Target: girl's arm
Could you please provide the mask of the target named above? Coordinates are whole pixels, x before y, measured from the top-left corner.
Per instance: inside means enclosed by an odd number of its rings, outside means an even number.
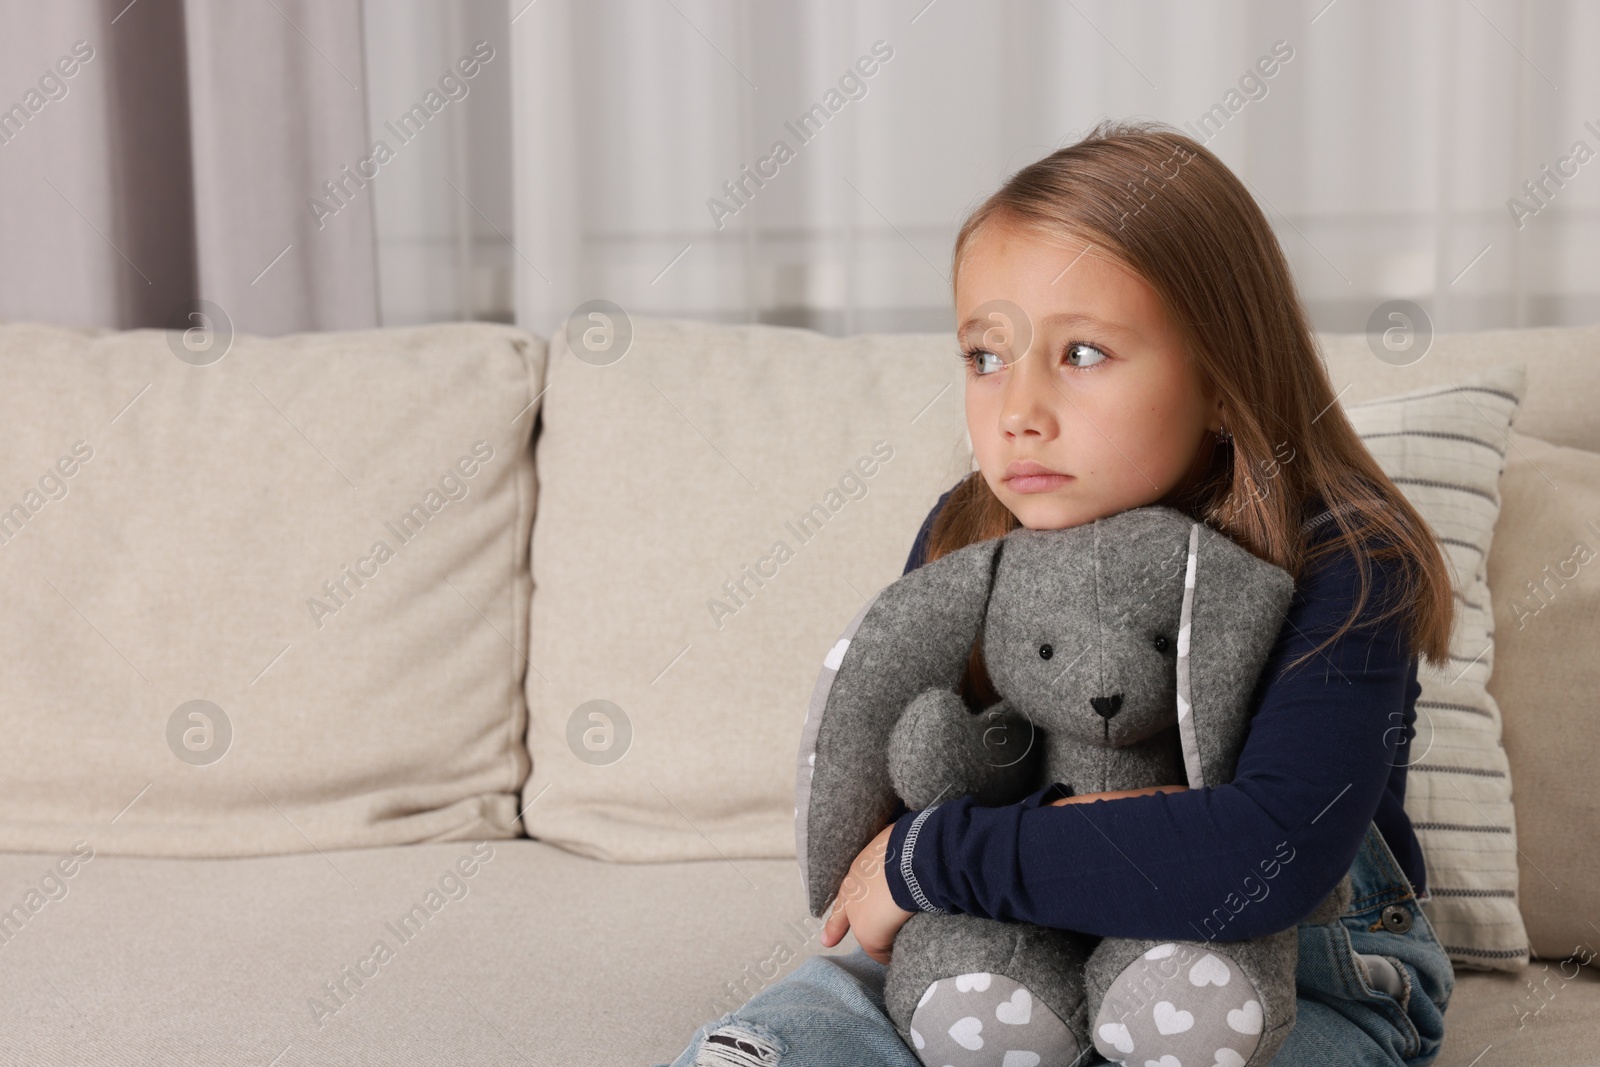
[[[1071,796],[1054,800],[1049,803],[1057,806],[1076,803],[1089,803],[1101,799],[1120,799],[1133,796],[1148,795],[1161,792],[1174,792],[1187,790],[1187,786],[1177,785],[1169,785],[1140,788],[1142,789],[1110,791]]]
[[[1410,732],[1397,727],[1418,688],[1403,626],[1361,623],[1291,672],[1284,667],[1337,629],[1353,605],[1359,581],[1353,556],[1338,553],[1303,574],[1257,690],[1258,704],[1232,781],[1222,786],[1056,805],[1054,784],[1015,804],[984,809],[965,797],[897,817],[888,839],[884,871],[895,903],[908,911],[942,910],[1080,931],[1097,936],[1236,940],[1288,929],[1312,912],[1348,870],[1396,768],[1405,763]],[[1368,610],[1375,614],[1389,594],[1393,562],[1369,562]],[[929,907],[919,909],[912,882]]]

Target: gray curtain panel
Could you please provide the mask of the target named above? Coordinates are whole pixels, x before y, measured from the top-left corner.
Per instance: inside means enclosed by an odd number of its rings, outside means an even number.
[[[122,328],[163,326],[198,298],[222,308],[235,330],[263,334],[370,327],[378,323],[371,184],[354,171],[367,152],[361,5],[357,0],[274,0],[270,3],[227,4],[190,0],[121,0],[45,5],[19,0],[0,0],[0,216],[0,317]],[[313,211],[314,200],[334,210]]]

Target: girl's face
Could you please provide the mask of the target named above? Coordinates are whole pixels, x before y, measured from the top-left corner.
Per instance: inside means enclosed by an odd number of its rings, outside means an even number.
[[[1142,278],[1082,245],[1057,244],[1001,224],[986,227],[970,241],[956,283],[957,338],[968,354],[965,414],[979,470],[993,492],[1027,529],[1052,529],[1073,526],[1164,499],[1206,472],[1213,433],[1223,422],[1215,390],[1200,376],[1163,311],[1155,291]],[[1055,473],[1029,476],[1028,469]]]

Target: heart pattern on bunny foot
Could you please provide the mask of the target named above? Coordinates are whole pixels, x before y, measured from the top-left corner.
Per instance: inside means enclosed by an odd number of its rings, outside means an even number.
[[[928,1067],[1062,1067],[1078,1060],[1081,1046],[1063,1021],[1024,985],[1001,973],[975,972],[940,979],[930,984],[921,997],[910,1022],[911,1043],[919,1060]]]
[[[1153,1067],[1243,1067],[1260,1044],[1264,1018],[1258,991],[1233,958],[1213,947],[1167,943],[1152,948],[1122,971],[1109,987],[1090,1032],[1099,1054],[1115,1062]],[[1161,962],[1159,987],[1152,989],[1152,961]]]

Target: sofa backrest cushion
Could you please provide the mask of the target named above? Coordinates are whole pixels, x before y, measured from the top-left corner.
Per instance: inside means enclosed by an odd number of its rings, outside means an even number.
[[[1496,663],[1488,684],[1501,710],[1515,798],[1517,846],[1520,852],[1520,903],[1534,955],[1559,959],[1578,952],[1578,961],[1593,960],[1600,937],[1592,924],[1600,914],[1600,797],[1594,775],[1600,760],[1600,667],[1593,644],[1600,633],[1600,453],[1559,446],[1513,431],[1501,487],[1502,507],[1487,568],[1494,595]]]
[[[24,322],[0,324],[0,644],[7,654],[0,680],[0,850],[65,851],[81,840],[97,852],[190,857],[277,853],[516,835],[519,787],[526,774],[522,682],[529,587],[526,549],[536,489],[529,444],[543,368],[544,342],[510,327],[475,323],[268,338],[236,335],[222,357],[186,349],[178,332],[79,330]]]
[[[1422,357],[1400,366],[1378,358],[1366,334],[1321,334],[1317,338],[1332,385],[1345,405],[1429,386],[1443,385],[1473,374],[1521,363],[1527,370],[1527,389],[1515,422],[1519,431],[1560,445],[1600,452],[1600,419],[1595,416],[1600,396],[1600,325],[1589,326],[1469,331],[1437,334]]]
[[[525,795],[527,832],[578,853],[621,862],[794,855],[794,762],[811,686],[840,628],[871,594],[899,575],[920,522],[939,495],[971,468],[965,437],[963,375],[952,336],[872,335],[841,339],[793,328],[639,318],[628,354],[604,365],[575,356],[563,334],[551,339],[548,385],[535,452],[542,489],[533,540],[532,669],[527,673],[533,770]]]

